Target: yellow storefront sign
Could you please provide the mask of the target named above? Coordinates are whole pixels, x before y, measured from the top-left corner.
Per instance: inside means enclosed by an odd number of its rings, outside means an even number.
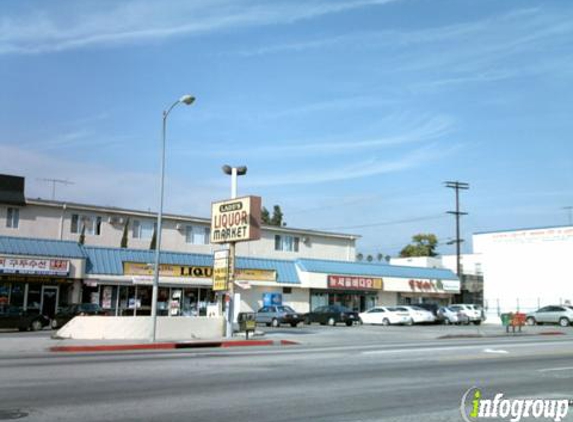
[[[276,271],[272,270],[248,269],[236,269],[235,277],[237,280],[256,281],[276,281]]]
[[[204,266],[186,266],[165,264],[161,264],[159,268],[159,275],[163,277],[178,277],[201,278],[211,278],[213,273],[212,267]],[[152,264],[128,262],[124,262],[123,265],[124,275],[145,276],[154,276],[154,265]]]

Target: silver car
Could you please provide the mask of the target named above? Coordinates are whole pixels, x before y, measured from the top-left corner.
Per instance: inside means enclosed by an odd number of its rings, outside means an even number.
[[[303,314],[298,313],[289,306],[281,305],[272,305],[270,306],[265,306],[257,311],[255,319],[256,319],[256,323],[263,323],[268,326],[277,327],[282,324],[288,324],[295,328],[300,323],[304,321],[304,317]]]
[[[528,313],[526,317],[526,321],[528,325],[545,324],[558,324],[563,327],[566,327],[572,324],[573,320],[573,308],[566,306],[545,306],[534,312]]]

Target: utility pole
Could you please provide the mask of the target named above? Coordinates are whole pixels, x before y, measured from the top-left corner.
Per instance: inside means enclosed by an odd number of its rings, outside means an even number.
[[[66,180],[50,178],[44,178],[40,179],[36,179],[44,182],[52,183],[52,188],[51,201],[55,200],[56,192],[56,184],[68,185],[72,185],[75,183],[70,181]]]
[[[567,207],[563,207],[563,211],[564,209],[568,214],[568,219],[570,227],[572,224],[573,226],[573,206],[565,206]]]
[[[456,181],[445,181],[445,187],[455,189],[456,201],[456,211],[449,211],[446,213],[455,215],[456,221],[456,238],[454,242],[456,245],[456,253],[457,273],[458,277],[462,282],[461,260],[460,262],[461,250],[461,244],[464,240],[460,238],[460,216],[467,215],[467,212],[460,212],[459,201],[459,190],[469,190],[469,184],[467,183]]]

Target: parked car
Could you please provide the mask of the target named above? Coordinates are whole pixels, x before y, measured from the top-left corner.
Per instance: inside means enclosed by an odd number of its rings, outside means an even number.
[[[436,319],[432,312],[426,310],[417,306],[411,305],[402,305],[391,308],[403,312],[408,312],[414,324],[434,323]]]
[[[475,324],[475,325],[479,325],[485,320],[485,316],[483,310],[479,305],[471,304],[455,304],[448,307],[455,312],[460,312],[468,317],[469,321]]]
[[[49,325],[50,320],[47,316],[41,315],[38,311],[26,310],[20,307],[12,306],[2,304],[4,305],[0,305],[0,328],[7,328],[18,329],[21,331],[25,331],[29,330],[34,331],[40,330]]]
[[[441,307],[437,309],[438,321],[445,324],[469,324],[470,322],[469,317],[461,311],[457,311],[449,307]]]
[[[102,309],[98,304],[88,303],[84,303],[82,304],[73,304],[66,307],[57,312],[51,321],[50,326],[54,329],[60,328],[76,316],[101,315],[107,315],[107,312]]]
[[[256,323],[263,323],[269,326],[277,327],[282,324],[290,324],[293,328],[305,320],[303,314],[298,313],[289,306],[281,305],[275,306],[266,306],[258,310],[255,317]]]
[[[348,327],[360,321],[358,313],[340,305],[330,305],[328,306],[323,306],[319,307],[305,315],[305,323],[309,324],[317,322],[323,325],[327,324],[328,325],[333,326],[338,323],[345,323]]]
[[[382,306],[377,306],[359,314],[359,318],[363,324],[380,324],[385,326],[393,324],[399,324],[410,325],[412,324],[412,320],[408,312],[392,310],[390,308]]]
[[[527,314],[526,321],[528,325],[545,324],[543,323],[554,324],[558,324],[563,327],[571,325],[573,321],[573,308],[566,306],[546,306]]]

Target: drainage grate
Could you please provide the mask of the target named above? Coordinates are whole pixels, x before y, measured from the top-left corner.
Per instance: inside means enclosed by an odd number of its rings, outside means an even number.
[[[0,409],[0,420],[13,420],[25,418],[29,415],[29,412],[27,412],[21,409]]]

